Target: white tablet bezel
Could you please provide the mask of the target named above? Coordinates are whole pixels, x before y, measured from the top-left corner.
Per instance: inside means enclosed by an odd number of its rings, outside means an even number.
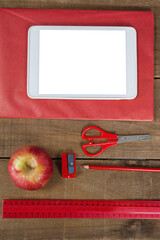
[[[28,49],[27,72],[27,93],[30,98],[37,99],[103,99],[113,100],[120,99],[132,99],[136,98],[137,94],[137,37],[136,30],[132,27],[118,27],[84,26],[31,26],[28,31]],[[39,31],[42,30],[55,30],[53,29],[72,30],[119,30],[126,31],[126,95],[107,95],[109,94],[103,95],[89,95],[87,96],[83,94],[76,95],[66,94],[39,94]]]

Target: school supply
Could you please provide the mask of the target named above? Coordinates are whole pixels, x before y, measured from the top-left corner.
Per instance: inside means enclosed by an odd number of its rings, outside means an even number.
[[[0,94],[1,98],[0,105],[0,117],[11,118],[34,118],[79,119],[96,119],[125,120],[148,121],[153,121],[154,115],[154,96],[153,92],[154,80],[154,17],[152,12],[148,11],[117,11],[95,10],[88,10],[34,9],[26,9],[0,8],[0,47],[1,51],[0,58]],[[136,29],[137,35],[137,51],[138,73],[137,71],[138,84],[137,88],[138,94],[134,100],[66,100],[42,99],[30,99],[27,95],[27,37],[29,28],[36,25],[59,26],[65,25],[70,26],[111,26],[132,27]],[[103,84],[102,88],[106,87]]]
[[[130,171],[145,172],[160,172],[160,168],[151,168],[135,167],[128,167],[112,166],[105,166],[89,165],[82,165],[83,168],[87,169],[102,170],[112,170],[116,171],[114,170],[123,171]]]
[[[86,144],[83,144],[82,147],[83,150],[86,155],[93,157],[100,155],[104,151],[108,148],[115,145],[128,142],[132,142],[139,141],[150,140],[151,138],[152,137],[148,134],[149,135],[137,135],[125,136],[121,136],[116,134],[112,134],[108,133],[100,128],[95,126],[91,126],[86,128],[85,129],[82,133],[82,139],[90,141]],[[89,131],[90,130],[96,130],[100,132],[100,136],[86,136],[87,131]],[[102,148],[97,152],[95,153],[91,153],[87,151],[87,148],[96,147],[98,146]],[[95,143],[93,141],[98,139],[106,139],[109,141],[105,142]]]
[[[75,153],[62,153],[62,177],[65,178],[75,178],[76,174],[76,168]]]
[[[160,219],[160,201],[148,200],[149,201],[141,200],[77,200],[79,199],[73,200],[57,200],[48,199],[44,200],[36,199],[33,200],[29,199],[18,199],[13,200],[5,199],[2,203],[2,218],[103,218],[126,219]]]

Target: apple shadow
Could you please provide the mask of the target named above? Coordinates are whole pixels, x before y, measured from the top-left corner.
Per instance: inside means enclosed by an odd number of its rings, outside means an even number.
[[[44,192],[44,193],[47,192],[47,193],[54,189],[54,187],[58,185],[58,184],[62,184],[62,178],[63,180],[62,173],[62,155],[60,154],[55,157],[57,158],[52,158],[53,166],[53,173],[48,183],[40,190]],[[70,152],[72,152],[71,150]]]
[[[58,171],[62,177],[62,159],[59,155],[56,159],[52,159],[52,160],[55,164],[56,168],[57,166]]]
[[[60,181],[61,183],[62,178],[61,180],[62,176],[62,170],[61,157],[60,155],[55,158],[53,159],[52,157],[53,167],[53,173],[49,181],[43,189],[42,187],[42,191],[47,191],[47,192],[51,190],[52,189],[54,189],[54,186],[58,184]],[[59,174],[56,173],[56,176],[55,173],[58,169],[58,172]]]

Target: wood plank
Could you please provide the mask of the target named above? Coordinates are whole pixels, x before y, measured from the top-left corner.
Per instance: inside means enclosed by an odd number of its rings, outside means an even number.
[[[152,135],[152,139],[149,141],[129,143],[125,143],[108,149],[99,156],[101,158],[122,158],[129,159],[127,158],[136,159],[160,159],[160,123],[158,122],[153,123],[143,122],[138,123],[138,126],[135,122],[131,122],[91,121],[51,120],[26,120],[18,119],[8,120],[0,119],[0,157],[9,157],[18,149],[26,145],[36,145],[43,148],[49,153],[52,158],[60,158],[63,152],[75,152],[78,159],[79,158],[87,158],[87,156],[82,152],[81,145],[86,142],[81,139],[81,133],[84,128],[91,125],[96,125],[109,132],[115,132],[120,135],[139,134],[146,134],[150,133]]]
[[[117,146],[112,147],[104,152],[99,158],[109,158],[142,159],[160,159],[160,97],[159,93],[160,89],[160,79],[155,81],[155,122],[136,122],[114,121],[95,121],[87,120],[89,121],[71,120],[57,120],[35,119],[0,119],[0,157],[9,157],[18,149],[26,145],[36,145],[45,149],[49,153],[52,158],[60,158],[63,151],[64,152],[75,152],[78,158],[84,158],[88,157],[82,152],[81,145],[85,142],[81,138],[81,134],[84,128],[91,125],[96,125],[109,132],[114,133],[121,135],[144,134],[148,134],[148,133],[152,135],[152,140],[148,141],[121,144]]]
[[[119,220],[111,219],[113,220],[104,219],[106,220],[101,219],[97,220],[93,219],[85,219],[81,220],[75,219],[41,219],[37,220],[33,219],[23,219],[23,221],[19,219],[12,220],[4,219],[3,223],[0,227],[1,228],[3,227],[3,231],[1,230],[0,234],[1,240],[46,240],[77,240],[81,239],[94,240],[114,240],[112,239],[121,240],[127,239],[131,240],[138,239],[149,240],[153,239],[155,240],[159,240],[160,236],[159,229],[159,221],[149,220]],[[1,224],[2,224],[2,220],[0,220]]]
[[[0,181],[1,185],[0,192],[0,202],[4,199],[16,199],[49,198],[82,199],[156,199],[160,199],[159,182],[159,173],[153,173],[131,172],[88,170],[82,168],[79,166],[87,161],[77,161],[77,177],[74,179],[63,179],[59,171],[60,165],[58,161],[53,161],[54,167],[53,176],[47,185],[43,188],[37,191],[25,191],[15,186],[12,182],[8,174],[7,168],[8,160],[1,160],[0,175]],[[112,220],[94,219],[90,220],[86,219],[79,220],[71,219],[23,219],[23,221],[19,219],[2,219],[0,216],[0,239],[12,240],[14,239],[18,240],[43,239],[47,240],[56,239],[131,239],[160,239],[160,222],[151,220]],[[130,165],[134,166],[135,165],[149,167],[159,167],[160,163],[156,161],[137,162],[137,161],[108,161],[100,161],[90,160],[86,163],[94,164],[109,165],[119,165],[123,166]]]
[[[111,132],[115,132],[122,135],[137,134],[141,134],[150,133],[152,136],[152,140],[143,142],[126,143],[110,148],[100,155],[100,158],[115,158],[158,159],[160,158],[160,123],[158,122],[153,123],[143,122],[138,123],[138,126],[135,122],[131,122],[91,121],[51,120],[26,120],[18,119],[8,120],[0,119],[0,157],[9,157],[18,149],[26,145],[36,145],[45,149],[49,153],[52,158],[60,158],[63,152],[75,152],[78,158],[85,158],[87,157],[83,152],[81,148],[82,143],[86,143],[81,138],[81,133],[83,129],[87,126],[92,125],[96,125],[102,128],[107,131]]]
[[[80,0],[82,1],[76,0],[67,0],[69,1],[63,0],[59,1],[55,0],[50,1],[50,0],[17,0],[0,0],[0,7],[26,8],[50,8],[71,9],[94,9],[115,10],[140,10],[153,11],[155,16],[155,77],[160,77],[160,49],[159,45],[160,39],[160,1],[158,0],[151,0],[153,1],[145,0],[137,0],[139,1],[131,0],[118,0],[120,1],[114,0],[103,1],[95,0]]]

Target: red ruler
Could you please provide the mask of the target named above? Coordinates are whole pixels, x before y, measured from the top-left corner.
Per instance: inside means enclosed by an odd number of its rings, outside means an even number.
[[[3,218],[103,218],[126,219],[160,219],[160,201],[155,201],[133,200],[48,200],[50,199],[44,200],[21,200],[3,200],[3,204],[2,215]]]

